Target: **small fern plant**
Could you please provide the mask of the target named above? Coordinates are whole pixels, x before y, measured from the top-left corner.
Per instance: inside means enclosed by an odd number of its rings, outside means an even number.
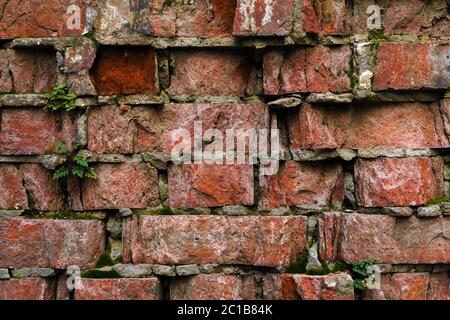
[[[60,141],[55,142],[55,149],[54,153],[60,155],[64,156],[65,160],[63,164],[59,165],[56,169],[53,174],[53,179],[60,179],[65,177],[69,175],[72,175],[82,179],[86,177],[86,178],[95,179],[97,178],[95,171],[90,167],[88,162],[85,157],[79,154],[81,144],[77,142],[71,150],[67,147],[67,145]]]
[[[368,268],[377,264],[377,261],[370,259],[369,259],[362,261],[353,263],[352,266],[352,274],[354,281],[354,286],[356,289],[363,290],[368,288],[367,283],[368,278],[373,275],[368,271]]]
[[[52,91],[47,93],[42,94],[43,98],[47,100],[47,104],[44,106],[44,110],[49,111],[56,111],[60,109],[64,109],[64,110],[69,111],[76,108],[75,100],[76,102],[76,94],[70,93],[68,88],[64,85],[59,85],[54,87]]]

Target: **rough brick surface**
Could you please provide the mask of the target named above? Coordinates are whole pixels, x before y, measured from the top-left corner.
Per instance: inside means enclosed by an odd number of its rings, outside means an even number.
[[[99,221],[77,220],[72,221],[60,220],[0,220],[0,238],[3,239],[0,243],[0,267],[4,268],[9,267],[20,267],[65,268],[70,265],[76,265],[82,268],[93,267],[104,248],[104,232],[102,223]]]
[[[397,218],[388,216],[356,214],[343,214],[341,224],[341,240],[339,244],[339,259],[350,262],[362,261],[366,259],[374,259],[380,263],[405,264],[425,264],[450,263],[450,243],[449,239],[450,225],[450,218],[419,219],[415,217],[405,218]],[[372,239],[368,243],[365,239]]]
[[[158,76],[156,56],[155,51],[151,48],[135,48],[110,47],[99,50],[93,72],[93,78],[99,95],[128,94],[156,94],[159,88],[158,83]]]
[[[224,96],[228,95],[239,96],[250,95],[254,94],[256,74],[255,70],[253,52],[247,49],[188,49],[184,50],[173,50],[171,57],[173,72],[171,79],[171,85],[169,91],[171,95],[213,95]]]
[[[5,209],[11,209],[15,208],[22,209],[28,209],[28,201],[27,197],[26,190],[23,184],[23,178],[22,174],[18,168],[13,164],[0,164],[0,208]]]
[[[295,274],[268,275],[264,278],[263,293],[264,300],[354,300],[353,282],[351,278],[348,274],[340,273],[342,274],[331,274],[324,276],[315,276]]]
[[[324,35],[341,35],[350,34],[352,30],[352,20],[350,16],[351,7],[346,0],[326,0],[322,1],[312,0],[305,0],[303,3],[304,27],[305,31],[309,33],[314,33]]]
[[[314,47],[279,49],[270,49],[265,53],[263,62],[264,76],[264,90],[265,94],[272,95],[291,93],[315,92],[319,93],[330,92],[346,92],[351,90],[351,83],[348,74],[350,67],[350,59],[351,51],[348,46],[339,46],[335,47],[323,46],[318,46]]]
[[[2,15],[0,19],[0,39],[10,39],[18,37],[39,37],[76,36],[81,35],[86,21],[85,14],[86,4],[86,0],[49,0],[27,0],[23,1],[15,0],[8,0],[1,3]],[[68,21],[72,14],[67,14],[69,5],[78,5],[80,14],[80,21],[79,26],[74,24],[74,28],[68,28]],[[47,9],[52,7],[52,11]]]
[[[162,297],[162,293],[160,281],[156,278],[147,278],[145,279],[81,279],[80,284],[80,289],[75,289],[75,300],[160,300]]]
[[[171,165],[168,172],[169,190],[169,203],[172,208],[180,208],[213,207],[227,205],[253,205],[254,201],[254,192],[253,167],[249,165],[196,165]]]
[[[450,87],[450,71],[448,67],[449,61],[450,46],[449,42],[426,42],[416,43],[400,42],[398,43],[383,43],[379,46],[376,59],[377,61],[377,66],[375,70],[374,90],[381,90],[394,89],[398,90],[433,89],[445,89]]]
[[[128,163],[110,164],[104,163],[93,167],[97,175],[97,179],[88,179],[83,181],[81,188],[83,205],[85,210],[111,209],[118,208],[140,208],[155,207],[159,205],[158,174],[156,169],[145,163]]]
[[[418,157],[416,158],[380,158],[373,160],[358,160],[355,166],[356,194],[359,204],[366,207],[389,206],[410,206],[427,204],[431,200],[436,197],[442,195],[443,189],[442,181],[443,171],[443,164],[441,159],[437,158],[426,158]]]
[[[426,300],[430,277],[428,273],[415,273],[411,274],[401,273],[390,275],[381,275],[381,290],[369,290],[364,299],[373,300]]]
[[[254,277],[250,276],[243,276],[216,274],[207,275],[203,274],[197,276],[185,278],[181,278],[170,283],[170,299],[173,300],[256,300],[256,283]]]
[[[0,300],[54,300],[54,282],[52,279],[34,278],[28,278],[26,279],[13,279],[4,281],[0,281]]]
[[[5,155],[21,155],[42,154],[54,150],[54,145],[56,141],[61,141],[70,146],[75,139],[76,133],[75,118],[67,114],[57,113],[48,113],[42,110],[38,110],[30,108],[19,108],[9,109],[5,108],[0,111],[0,154]]]
[[[305,103],[288,118],[290,145],[292,149],[375,148],[386,148],[390,149],[399,148],[443,148],[449,146],[449,139],[443,124],[448,123],[447,117],[443,116],[447,110],[444,106],[440,107],[438,103],[369,103],[350,105],[313,105]]]
[[[260,178],[260,186],[262,198],[261,205],[263,209],[271,209],[281,207],[301,205],[318,205],[322,206],[333,205],[341,205],[344,195],[343,172],[342,167],[337,163],[332,161],[318,162],[312,163],[304,162],[286,161],[281,167],[277,174],[272,176],[265,176]]]
[[[134,263],[177,264],[204,263],[237,264],[264,266],[288,265],[297,259],[300,254],[304,251],[306,243],[306,217],[260,217],[188,216],[158,217],[144,216],[142,217],[133,217],[128,228],[125,228],[125,243],[129,243],[130,247],[124,250],[131,250],[132,259]]]

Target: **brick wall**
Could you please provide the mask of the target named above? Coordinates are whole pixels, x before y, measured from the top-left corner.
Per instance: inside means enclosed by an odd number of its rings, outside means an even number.
[[[0,5],[0,215],[0,299],[409,299],[450,300],[450,6],[449,1],[289,0],[77,0],[25,1],[5,0]],[[278,129],[281,154],[275,175],[262,175],[263,158],[254,162],[178,164],[171,157],[174,129],[184,129],[194,138],[196,121],[202,121],[201,134],[215,128],[225,136],[227,129]],[[54,172],[64,161],[64,155],[57,154],[57,143],[83,157],[96,174],[96,179],[71,175],[54,180]],[[374,259],[379,264],[381,288],[360,290],[352,264]],[[74,110],[45,111],[48,100],[43,94],[62,84],[76,96]],[[381,8],[381,30],[367,30],[367,7],[375,4]]]

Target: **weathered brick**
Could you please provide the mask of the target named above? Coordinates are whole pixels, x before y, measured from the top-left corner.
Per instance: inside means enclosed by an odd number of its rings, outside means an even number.
[[[335,261],[337,257],[338,253],[337,251],[340,238],[341,224],[341,213],[337,212],[329,212],[320,214],[318,221],[318,234],[319,254],[320,260],[325,261]]]
[[[28,209],[28,201],[27,197],[26,190],[23,184],[23,178],[22,174],[18,168],[13,164],[0,164],[0,208],[5,209],[14,209],[12,208]]]
[[[169,191],[169,205],[174,208],[182,208],[213,207],[227,205],[253,205],[254,201],[253,185],[253,167],[250,165],[219,165],[215,164],[209,165],[191,165],[188,164],[184,165],[170,165],[168,173]]]
[[[13,50],[9,49],[7,50],[0,50],[0,65],[4,66],[0,78],[0,93],[40,93],[48,91],[56,84],[56,74],[57,70],[56,61],[56,55],[54,50],[46,49],[17,49]]]
[[[263,281],[263,298],[266,300],[354,300],[353,282],[351,276],[342,272],[337,274],[331,274],[324,276],[315,276],[296,274],[266,275]]]
[[[77,220],[44,220],[36,219],[34,220],[0,220],[0,237],[2,240],[0,243],[0,267],[28,267],[51,268],[63,269],[70,265],[76,265],[82,268],[93,267],[100,256],[104,248],[104,230],[101,221]]]
[[[347,46],[339,46],[335,47],[318,45],[320,46],[303,48],[301,47],[285,49],[270,49],[265,53],[263,62],[264,84],[264,90],[267,95],[274,95],[292,93],[314,92],[318,93],[331,92],[346,92],[351,90],[351,82],[349,76],[351,49]]]
[[[391,275],[381,275],[381,289],[377,290],[368,290],[363,299],[370,300],[427,300],[427,293],[429,282],[429,273],[398,273]]]
[[[158,278],[133,279],[128,278],[126,279],[81,279],[80,284],[80,288],[75,288],[75,300],[162,300],[162,291],[161,284]]]
[[[389,35],[396,34],[424,35],[433,36],[448,36],[448,31],[450,28],[450,15],[448,12],[448,3],[444,0],[425,1],[421,0],[407,0],[385,1],[379,1],[375,3],[371,0],[358,0],[354,2],[354,8],[355,20],[354,18],[355,33],[367,33],[367,15],[366,11],[369,6],[375,4],[381,8],[381,23],[384,33]]]
[[[62,192],[61,187],[58,181],[52,178],[52,173],[39,164],[29,163],[31,164],[23,164],[19,167],[23,174],[23,178],[25,187],[29,193],[35,209],[45,211],[56,211],[64,209],[64,196]]]
[[[78,36],[82,34],[86,20],[85,14],[87,0],[27,0],[23,1],[17,0],[8,0],[1,3],[2,14],[0,18],[0,39],[10,39],[20,37],[37,37]],[[80,22],[79,26],[71,23],[73,15],[68,9],[69,5],[74,5],[78,6],[80,15]],[[68,28],[73,25],[74,27]]]
[[[290,33],[292,29],[294,5],[292,0],[238,0],[236,10],[233,31],[233,35],[240,36],[284,36]]]
[[[449,239],[450,225],[450,218],[419,219],[415,217],[403,218],[397,218],[389,216],[357,214],[343,214],[341,224],[341,239],[339,243],[338,254],[339,259],[349,262],[362,261],[366,259],[375,259],[378,263],[401,264],[423,264],[450,263],[450,243]]]
[[[356,194],[359,205],[367,207],[390,206],[410,206],[427,204],[430,200],[443,194],[443,163],[441,158],[428,158],[418,157],[416,158],[381,158],[370,160],[366,160],[358,159],[355,166]]]
[[[218,216],[144,216],[140,217],[133,217],[124,228],[125,257],[129,249],[131,253],[133,263],[172,264],[190,264],[194,263],[203,264],[209,263],[266,266],[288,265],[292,262],[297,260],[299,255],[305,250],[307,225],[305,217],[266,217],[258,216],[240,217]]]
[[[243,276],[216,274],[201,274],[193,277],[181,278],[171,281],[170,286],[170,299],[173,300],[255,300],[256,284],[254,277],[250,276]]]
[[[264,176],[260,178],[261,200],[261,208],[265,210],[282,207],[301,205],[318,205],[322,206],[333,205],[339,206],[342,202],[344,197],[344,182],[343,169],[339,163],[332,161],[317,162],[313,163],[307,162],[286,161],[281,166],[277,174],[272,176]]]
[[[398,90],[433,89],[445,89],[450,87],[450,52],[450,42],[421,42],[415,43],[399,42],[397,43],[381,43],[378,49],[376,60],[377,60],[377,65],[374,72],[375,76],[373,84],[373,88],[377,91],[393,89]]]
[[[304,30],[308,33],[314,33],[322,35],[340,35],[351,34],[352,30],[352,22],[351,15],[352,7],[344,0],[303,0]]]
[[[74,142],[76,135],[76,126],[75,124],[76,116],[70,115],[66,113],[48,113],[43,110],[30,109],[24,108],[5,108],[0,111],[0,154],[7,155],[22,155],[43,154],[53,150],[56,141],[61,141],[65,143],[69,146]]]
[[[130,108],[125,112],[114,106],[106,106],[90,109],[88,115],[88,144],[89,150],[99,153],[126,153],[149,152],[165,152],[170,154],[176,142],[172,136],[173,132],[178,129],[185,129],[191,132],[191,150],[193,150],[194,135],[194,121],[202,121],[202,133],[210,129],[219,129],[225,138],[227,129],[242,130],[255,129],[253,130],[265,129],[269,128],[269,114],[267,106],[261,103],[249,103],[247,104],[166,104],[163,109],[141,106]]]
[[[447,272],[440,272],[438,273],[431,273],[430,276],[427,295],[427,300],[450,300],[450,281],[449,276]]]
[[[159,90],[157,61],[156,54],[153,48],[149,47],[103,47],[98,51],[96,60],[92,72],[95,85],[99,95],[128,94],[157,94]]]
[[[159,203],[158,176],[157,170],[148,164],[144,163],[128,163],[112,164],[105,163],[92,166],[97,175],[97,179],[84,179],[82,185],[82,199],[84,210],[112,209],[127,208],[139,208],[156,207]]]
[[[55,298],[54,293],[54,288],[55,284],[53,279],[33,278],[28,278],[24,279],[12,279],[5,281],[0,281],[0,300],[52,300]]]
[[[168,92],[173,95],[229,95],[242,96],[246,94],[250,95],[254,94],[255,90],[256,75],[253,50],[244,49],[227,49],[223,48],[217,49],[206,49],[194,49],[172,50],[171,55],[173,73],[171,77],[171,85]]]
[[[442,115],[446,114],[444,106],[440,107],[438,103],[417,103],[370,103],[336,106],[303,104],[300,109],[289,114],[288,121],[290,144],[290,148],[297,149],[370,148],[443,148],[449,146],[449,140],[444,125],[448,125],[448,118]]]

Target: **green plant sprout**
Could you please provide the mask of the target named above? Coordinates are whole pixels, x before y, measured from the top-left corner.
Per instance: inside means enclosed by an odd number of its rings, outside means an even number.
[[[56,111],[60,109],[64,109],[64,110],[68,111],[72,110],[76,108],[75,102],[76,98],[75,94],[69,92],[68,88],[64,85],[59,85],[54,87],[52,91],[41,95],[47,100],[47,104],[44,106],[44,110],[49,111]]]

